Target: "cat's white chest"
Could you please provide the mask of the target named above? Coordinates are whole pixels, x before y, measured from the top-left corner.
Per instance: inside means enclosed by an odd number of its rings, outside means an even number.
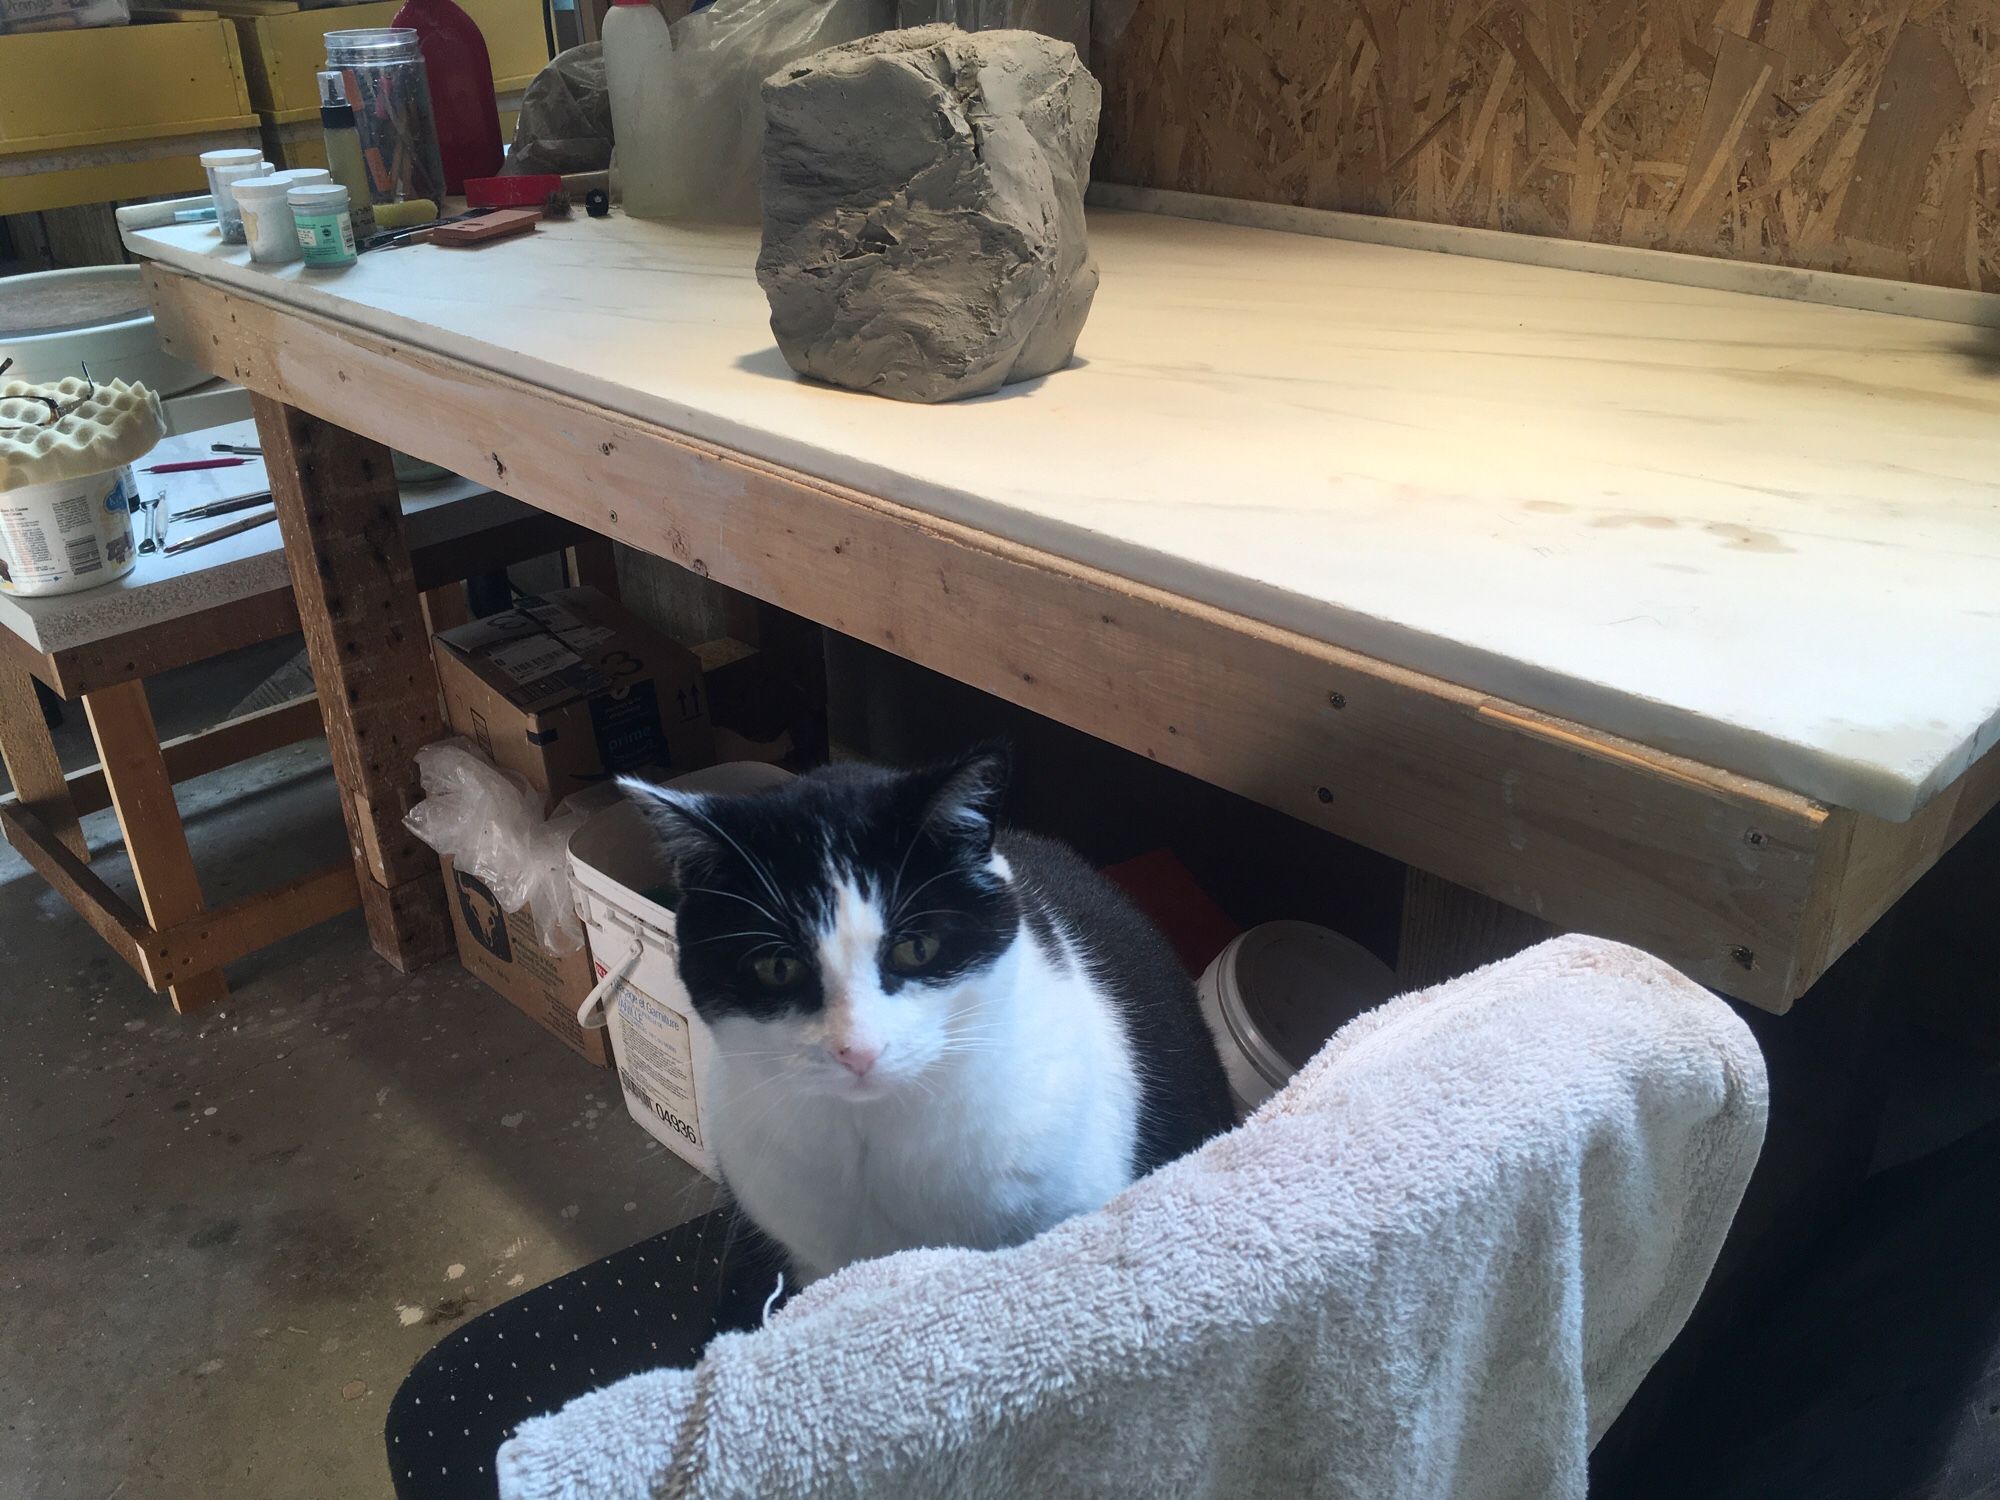
[[[723,1173],[747,1212],[789,1249],[802,1274],[814,1278],[856,1260],[921,1246],[997,1248],[1021,1242],[1062,1219],[1100,1206],[1129,1182],[1137,1130],[1138,1081],[1121,1027],[1077,965],[1051,964],[1025,939],[995,978],[1010,987],[995,1002],[979,1047],[891,1098],[856,1102],[834,1096],[786,1094],[781,1073],[760,1057],[719,1062],[714,1077],[715,1144]]]

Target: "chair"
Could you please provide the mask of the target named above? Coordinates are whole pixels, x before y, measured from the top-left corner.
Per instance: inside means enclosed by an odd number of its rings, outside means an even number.
[[[1729,1006],[1651,958],[1614,944],[1569,937],[1357,1018],[1244,1126],[1152,1174],[1107,1205],[1008,1251],[920,1250],[857,1265],[813,1286],[758,1328],[773,1263],[702,1250],[722,1226],[702,1221],[598,1263],[468,1325],[425,1360],[393,1407],[388,1440],[402,1496],[629,1499],[654,1496],[1145,1496],[1501,1500],[1584,1496],[1588,1454],[1685,1320],[1712,1265],[1761,1145],[1767,1098],[1761,1056]],[[477,1389],[498,1358],[526,1388]],[[445,1436],[427,1422],[443,1391]]]

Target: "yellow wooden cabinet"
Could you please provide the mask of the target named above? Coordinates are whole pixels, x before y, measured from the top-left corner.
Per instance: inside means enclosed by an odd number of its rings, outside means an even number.
[[[24,213],[89,203],[204,189],[199,152],[223,146],[255,145],[257,127],[235,26],[211,14],[162,25],[138,25],[0,36],[0,213]]]

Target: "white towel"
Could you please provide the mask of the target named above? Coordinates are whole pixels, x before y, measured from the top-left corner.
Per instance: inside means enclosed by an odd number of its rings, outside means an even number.
[[[1767,1098],[1761,1058],[1747,1030],[1724,1003],[1643,953],[1595,940],[1564,938],[1435,990],[1397,1000],[1345,1027],[1298,1077],[1236,1131],[1141,1181],[1105,1207],[1010,1251],[919,1250],[851,1267],[802,1294],[758,1332],[717,1338],[695,1369],[638,1375],[525,1424],[498,1456],[502,1500],[640,1500],[644,1497],[1170,1497],[1526,1500],[1585,1495],[1587,1454],[1689,1314],[1740,1199],[1762,1140]]]

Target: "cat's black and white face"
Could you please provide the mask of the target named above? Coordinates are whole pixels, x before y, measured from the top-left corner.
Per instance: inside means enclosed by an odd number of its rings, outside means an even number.
[[[994,843],[994,816],[1008,768],[1005,751],[989,749],[919,772],[844,765],[816,770],[781,788],[746,796],[708,796],[624,783],[662,839],[682,894],[677,916],[680,973],[721,1054],[757,1062],[756,1072],[783,1074],[788,1087],[862,1100],[894,1095],[943,1062],[978,1049],[982,983],[1015,942],[1022,921]]]

